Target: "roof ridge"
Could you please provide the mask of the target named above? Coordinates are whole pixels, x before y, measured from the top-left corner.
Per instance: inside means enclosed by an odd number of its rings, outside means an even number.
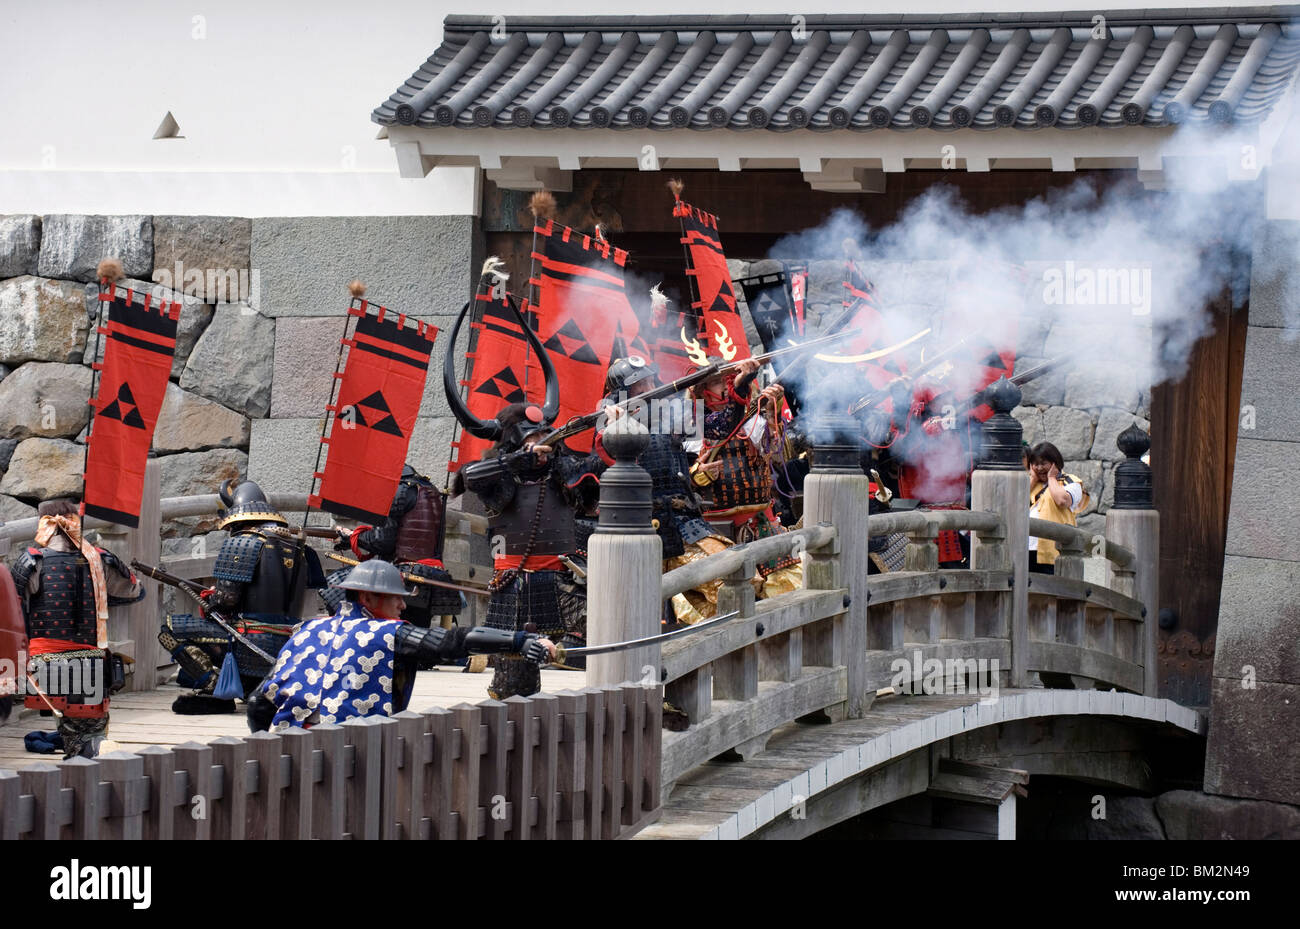
[[[1095,15],[1103,15],[1110,26],[1159,23],[1202,24],[1283,22],[1300,19],[1300,3],[1239,7],[1100,10],[945,13],[802,14],[805,28],[905,27],[911,29],[938,28],[956,24],[993,27],[1091,26]],[[794,21],[790,15],[765,13],[709,15],[685,14],[586,16],[515,16],[451,14],[444,18],[444,29],[451,32],[487,30],[580,32],[626,30],[653,31],[657,29],[768,29],[789,27]]]

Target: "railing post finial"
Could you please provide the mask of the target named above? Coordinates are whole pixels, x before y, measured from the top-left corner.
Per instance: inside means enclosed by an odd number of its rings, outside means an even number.
[[[1019,387],[1003,376],[984,391],[984,397],[995,412],[985,423],[983,429],[983,442],[978,467],[985,470],[1023,470],[1022,442],[1023,426],[1009,413],[1021,403],[1022,393]]]
[[[651,522],[652,506],[652,483],[650,475],[637,464],[637,459],[649,445],[650,437],[646,427],[633,416],[624,416],[610,424],[602,434],[602,444],[607,452],[617,461],[605,471],[600,480],[598,532],[624,534],[642,534],[655,532]]]
[[[809,437],[813,446],[813,472],[855,472],[861,475],[860,448],[857,439],[859,428],[857,422],[850,416],[824,411],[814,419]]]
[[[1153,509],[1153,488],[1151,467],[1140,458],[1150,449],[1150,436],[1140,429],[1135,422],[1118,435],[1116,445],[1127,458],[1115,466],[1114,509]]]

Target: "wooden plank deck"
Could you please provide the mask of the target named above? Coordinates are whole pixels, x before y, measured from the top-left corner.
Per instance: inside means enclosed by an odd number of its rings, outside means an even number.
[[[222,736],[246,737],[249,733],[241,702],[235,713],[209,716],[183,716],[172,713],[169,707],[176,697],[189,691],[170,684],[145,692],[122,692],[112,698],[108,738],[122,750],[135,751],[149,745],[174,746],[190,741],[205,743]],[[492,676],[491,669],[469,675],[451,666],[417,673],[410,709],[417,711],[432,706],[448,707],[462,703],[476,703],[488,699],[487,688]],[[0,769],[16,770],[38,762],[60,762],[62,753],[39,754],[26,751],[23,739],[27,732],[36,730],[53,731],[56,721],[51,717],[41,717],[37,711],[16,708],[6,725],[0,726]],[[585,674],[576,671],[542,670],[542,692],[551,693],[585,687]]]

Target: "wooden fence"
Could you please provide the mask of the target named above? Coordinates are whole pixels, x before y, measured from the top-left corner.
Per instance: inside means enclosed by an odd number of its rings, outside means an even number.
[[[0,839],[28,838],[205,839],[349,838],[386,839],[613,839],[633,834],[658,816],[660,804],[662,689],[656,686],[623,685],[563,692],[349,720],[344,723],[168,747],[152,746],[135,753],[112,752],[93,760],[74,758],[59,764],[37,763],[17,773],[0,769]]]

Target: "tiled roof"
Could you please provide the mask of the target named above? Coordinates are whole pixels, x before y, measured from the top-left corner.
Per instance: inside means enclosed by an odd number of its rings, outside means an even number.
[[[1100,25],[1091,12],[880,16],[685,16],[525,18],[447,17],[443,45],[371,116],[379,124],[438,128],[713,129],[1016,129],[1145,126],[1204,121],[1250,123],[1261,121],[1290,86],[1300,59],[1300,28],[1290,25],[1300,6],[1108,12]]]

